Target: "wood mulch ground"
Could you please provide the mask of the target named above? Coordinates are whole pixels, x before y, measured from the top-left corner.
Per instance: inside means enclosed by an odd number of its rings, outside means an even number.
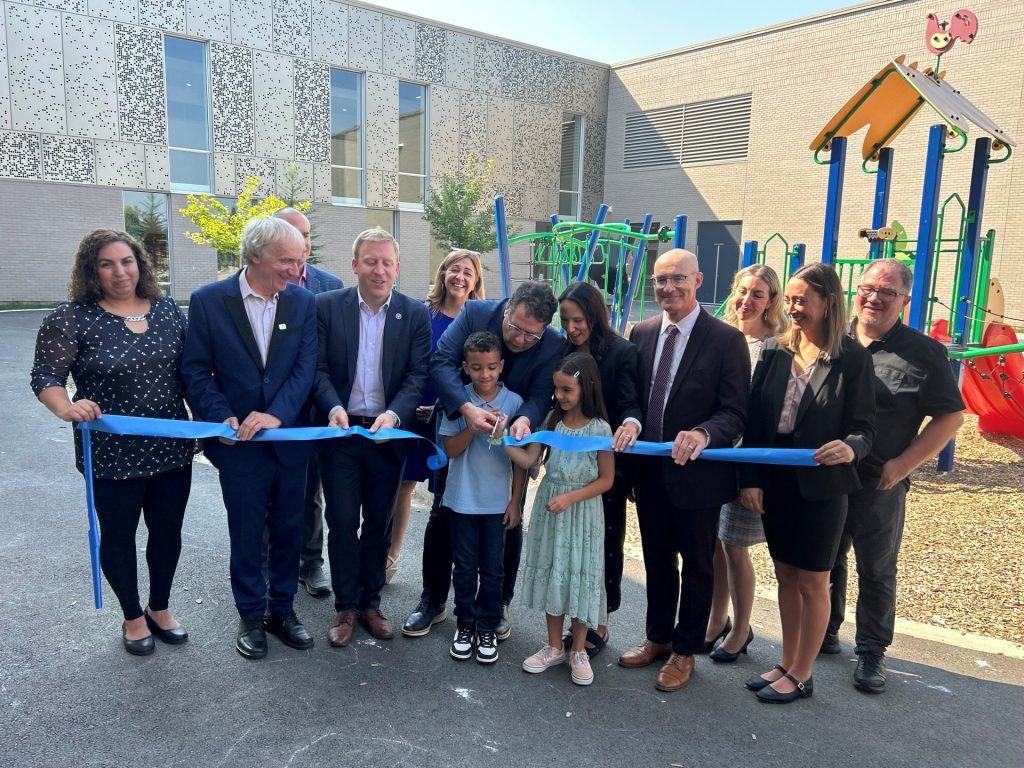
[[[935,460],[928,462],[913,475],[900,560],[897,617],[922,623],[1024,644],[1024,439],[977,432],[977,417],[968,414],[958,435],[955,466],[950,473],[938,473]],[[751,549],[759,587],[774,590],[775,584],[771,561],[764,544]],[[641,559],[640,540],[632,504],[626,545],[629,556]],[[852,609],[856,599],[855,562],[851,553],[848,607]]]

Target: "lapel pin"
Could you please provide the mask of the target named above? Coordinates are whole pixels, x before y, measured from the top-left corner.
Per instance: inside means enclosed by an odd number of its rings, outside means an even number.
[[[401,320],[402,318],[402,314],[400,313],[396,313],[395,315],[395,319],[397,320]]]
[[[283,323],[282,323],[278,325],[278,329],[282,331],[287,330],[287,324]]]

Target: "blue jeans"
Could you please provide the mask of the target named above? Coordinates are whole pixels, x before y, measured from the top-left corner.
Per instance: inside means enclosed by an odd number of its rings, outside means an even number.
[[[454,564],[452,579],[455,596],[455,614],[459,628],[473,628],[480,632],[495,632],[500,621],[505,537],[505,530],[502,522],[503,514],[461,514],[445,508],[449,518]]]

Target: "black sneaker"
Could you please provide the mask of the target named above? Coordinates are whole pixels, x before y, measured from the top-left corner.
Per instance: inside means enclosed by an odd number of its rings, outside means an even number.
[[[510,616],[509,603],[502,601],[500,612],[500,618],[498,626],[496,630],[496,636],[499,641],[505,641],[510,637],[512,629],[512,621]]]
[[[447,617],[446,605],[436,606],[422,600],[417,607],[407,618],[401,629],[403,635],[410,637],[420,637],[429,633],[433,625],[444,621]]]
[[[450,655],[457,660],[468,660],[473,654],[474,629],[470,628],[459,628],[456,633],[450,648]]]
[[[858,656],[858,660],[854,675],[854,686],[859,690],[872,693],[879,693],[884,692],[886,683],[886,666],[884,656],[880,654],[866,653]]]
[[[841,648],[838,633],[827,631],[825,635],[820,649],[818,654],[827,654],[831,655],[841,653]]]
[[[477,637],[476,660],[482,664],[492,664],[498,660],[497,636],[495,632],[480,632]],[[454,654],[454,644],[453,646],[453,656]]]

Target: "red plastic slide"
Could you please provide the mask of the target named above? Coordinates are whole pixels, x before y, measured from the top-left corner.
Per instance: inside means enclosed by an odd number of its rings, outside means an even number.
[[[969,411],[979,416],[979,431],[1011,435],[1024,438],[1024,362],[1024,354],[1016,352],[1007,354],[971,358],[963,361],[962,395]],[[1017,344],[1018,340],[1016,333],[1010,325],[989,323],[984,331],[982,347],[994,347]]]

